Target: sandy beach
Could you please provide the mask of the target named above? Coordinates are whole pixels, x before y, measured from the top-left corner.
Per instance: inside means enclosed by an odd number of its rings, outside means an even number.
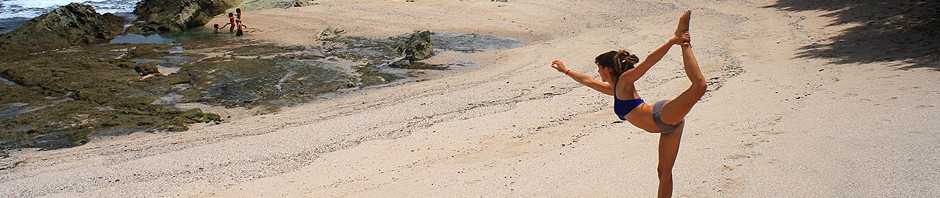
[[[692,9],[693,45],[709,84],[709,92],[688,116],[675,169],[675,197],[940,197],[940,63],[899,58],[854,62],[826,56],[806,56],[807,47],[837,42],[832,38],[860,24],[834,24],[833,10],[785,10],[775,0],[673,1],[631,0],[566,1],[562,0],[511,0],[505,3],[480,0],[320,0],[316,6],[246,12],[247,38],[283,45],[316,45],[316,34],[327,27],[344,29],[348,35],[381,38],[421,30],[492,35],[522,40],[523,47],[464,55],[480,66],[414,82],[343,93],[266,115],[238,116],[221,124],[203,124],[179,133],[135,133],[124,136],[100,137],[83,146],[47,151],[23,150],[10,153],[17,166],[0,171],[0,197],[655,197],[658,183],[656,173],[658,136],[619,121],[613,113],[612,98],[584,87],[548,66],[554,58],[565,60],[573,70],[597,75],[593,59],[598,53],[623,48],[643,57],[670,38],[679,12]],[[673,98],[690,85],[682,69],[680,48],[676,47],[636,85],[647,102]],[[220,15],[210,23],[224,23],[228,19]]]

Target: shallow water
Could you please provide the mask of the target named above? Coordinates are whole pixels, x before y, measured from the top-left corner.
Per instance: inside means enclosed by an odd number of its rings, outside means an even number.
[[[0,84],[11,85],[16,85],[18,84],[12,81],[2,77],[1,75],[0,78]]]
[[[10,103],[12,104],[7,104],[2,106],[2,108],[0,108],[0,118],[14,117],[15,116],[23,113],[27,110],[28,104],[26,103]]]
[[[469,34],[444,32],[434,32],[431,37],[433,46],[435,49],[464,52],[478,52],[488,50],[510,49],[522,46],[522,42],[516,39],[477,34],[473,33]]]
[[[120,35],[111,40],[109,44],[168,44],[173,42],[173,40],[169,39],[157,34],[147,36],[136,34],[126,34],[124,35]]]
[[[0,19],[0,34],[12,31],[16,29],[18,27],[28,22],[29,18],[7,18],[3,19]]]

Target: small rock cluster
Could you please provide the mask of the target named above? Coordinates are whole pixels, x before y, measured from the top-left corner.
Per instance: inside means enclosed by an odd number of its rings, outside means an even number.
[[[317,5],[317,2],[314,0],[293,0],[289,2],[286,2],[286,4],[281,4],[282,7],[304,7],[308,6]]]
[[[399,44],[396,48],[397,52],[403,56],[404,56],[404,60],[411,61],[411,62],[421,60],[427,59],[434,55],[433,50],[433,46],[430,31],[425,30],[414,33]]]

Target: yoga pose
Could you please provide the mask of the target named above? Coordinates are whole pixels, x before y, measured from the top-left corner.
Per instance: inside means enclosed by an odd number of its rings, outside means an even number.
[[[681,137],[684,127],[684,118],[705,93],[707,85],[705,79],[693,54],[689,29],[690,12],[686,11],[680,18],[678,27],[674,36],[648,56],[642,62],[634,55],[624,50],[606,52],[594,58],[602,81],[598,81],[589,75],[570,70],[561,60],[552,61],[552,67],[584,85],[605,94],[614,96],[614,112],[619,119],[628,121],[637,127],[652,133],[660,133],[658,164],[657,170],[660,183],[657,197],[671,197],[673,185],[672,176],[673,165],[677,156]],[[638,80],[654,65],[661,60],[673,45],[681,46],[684,67],[686,74],[691,82],[691,87],[672,100],[665,100],[650,104],[641,99],[634,84]]]

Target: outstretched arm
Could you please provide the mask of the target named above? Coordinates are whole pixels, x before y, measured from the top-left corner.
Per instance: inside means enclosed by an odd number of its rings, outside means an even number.
[[[591,88],[599,92],[609,95],[613,95],[613,91],[609,83],[599,81],[595,80],[592,76],[585,74],[577,72],[567,68],[563,62],[559,60],[554,60],[551,66],[560,72],[562,72],[579,83],[586,86]]]
[[[654,51],[649,55],[633,69],[624,72],[619,78],[620,81],[635,82],[644,75],[651,67],[657,63],[663,58],[673,45],[683,42],[683,38],[677,37],[673,37]]]

